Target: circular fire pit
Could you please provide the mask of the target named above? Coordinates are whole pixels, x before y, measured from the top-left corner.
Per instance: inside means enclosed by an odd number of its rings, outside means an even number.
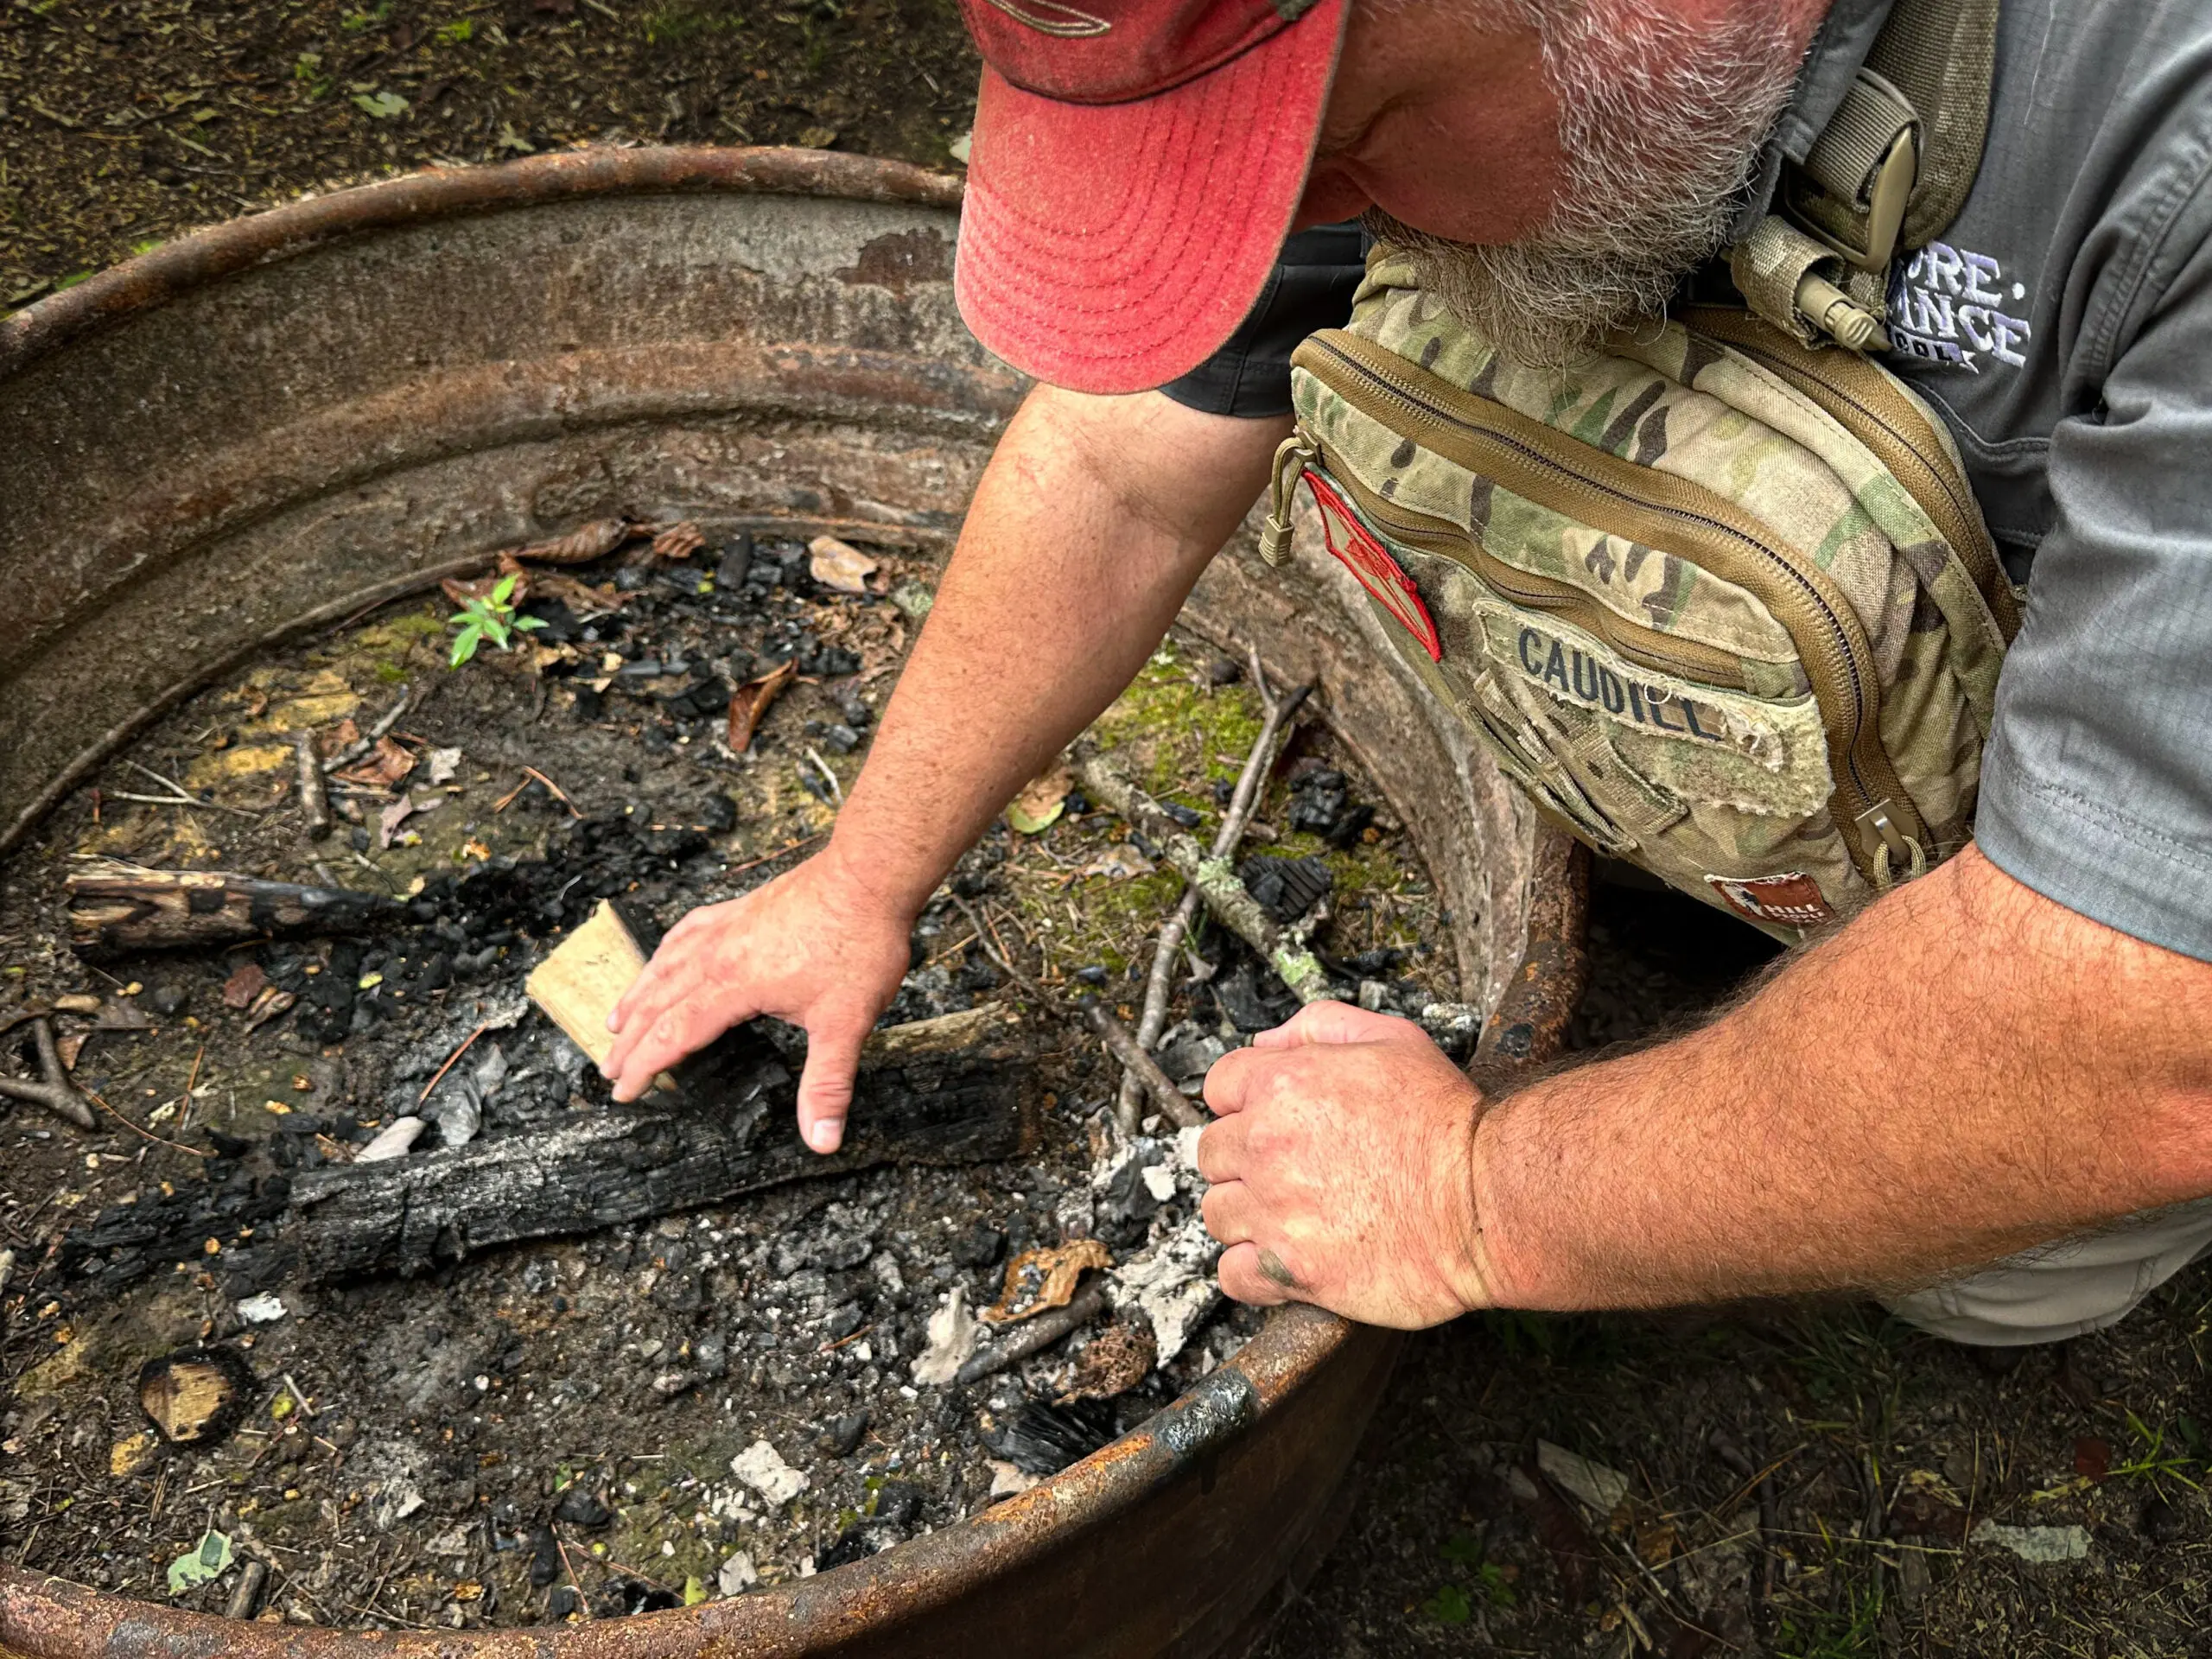
[[[557,534],[622,508],[727,532],[823,533],[942,556],[1022,381],[964,333],[950,296],[959,182],[883,161],[791,150],[598,149],[413,176],[300,203],[188,237],[0,322],[0,584],[13,608],[0,652],[0,857],[114,750],[213,677],[272,645],[482,567],[487,550]],[[550,1630],[411,1633],[234,1624],[0,1567],[0,1655],[603,1653],[1202,1655],[1237,1649],[1320,1559],[1342,1518],[1337,1489],[1396,1351],[1393,1336],[1294,1308],[1163,1412],[1063,1474],[957,1525],[820,1576],[692,1609]],[[1317,678],[1325,716],[1405,822],[1450,912],[1463,996],[1492,1012],[1484,1046],[1495,1056],[1541,1057],[1573,1001],[1580,904],[1567,855],[1431,706],[1380,633],[1357,586],[1306,537],[1287,571],[1262,567],[1246,534],[1202,582],[1180,625],[1218,645],[1250,643],[1288,677]]]

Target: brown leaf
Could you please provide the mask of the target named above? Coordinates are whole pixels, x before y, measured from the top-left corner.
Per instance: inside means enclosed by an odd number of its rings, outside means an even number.
[[[270,985],[264,988],[256,999],[249,1013],[244,1029],[249,1033],[289,1010],[297,1001],[296,995]]]
[[[1066,798],[1074,785],[1072,776],[1066,766],[1059,766],[1025,786],[1006,810],[1007,822],[1018,832],[1033,835],[1040,833],[1062,817]]]
[[[728,716],[728,744],[734,753],[743,753],[747,749],[768,708],[797,676],[796,659],[788,659],[775,669],[738,689],[732,696]]]
[[[1079,1355],[1068,1390],[1059,1396],[1058,1403],[1065,1404],[1084,1400],[1112,1398],[1141,1384],[1152,1370],[1157,1361],[1157,1345],[1148,1325],[1116,1324],[1093,1339]]]
[[[362,761],[334,775],[340,780],[368,787],[389,789],[408,776],[416,764],[416,757],[391,737],[386,736],[378,740],[375,747]]]
[[[214,1445],[227,1435],[241,1417],[256,1386],[251,1370],[234,1351],[225,1348],[184,1349],[147,1363],[138,1378],[138,1397],[147,1417],[162,1436],[172,1443]]]
[[[92,1031],[59,1037],[56,1041],[56,1048],[65,1070],[74,1072],[80,1052],[94,1033]]]
[[[514,558],[556,564],[588,563],[613,551],[637,532],[629,520],[617,518],[594,521],[565,536],[530,544],[513,551]]]
[[[236,969],[226,982],[221,995],[225,1006],[234,1010],[243,1010],[250,1007],[266,985],[267,980],[264,971],[257,963],[247,961]]]
[[[581,621],[613,612],[636,594],[636,590],[620,590],[611,582],[594,588],[575,578],[551,572],[533,572],[534,590],[543,597],[560,600]]]
[[[1008,1262],[1000,1301],[979,1316],[987,1322],[1001,1325],[1023,1319],[1050,1308],[1065,1306],[1073,1296],[1084,1269],[1103,1269],[1112,1266],[1112,1256],[1103,1243],[1095,1238],[1082,1238],[1058,1246],[1029,1250]]]
[[[877,569],[879,562],[839,539],[824,534],[809,543],[811,575],[817,582],[838,591],[853,594],[868,593],[867,578]]]
[[[705,545],[705,538],[696,522],[684,520],[662,529],[652,539],[652,551],[655,558],[668,561],[685,560]]]
[[[316,747],[321,755],[326,759],[345,751],[360,741],[361,734],[354,720],[347,716],[335,727],[318,734]]]
[[[516,579],[507,603],[518,607],[531,592],[531,574],[518,563],[512,552],[500,552],[493,573],[469,581],[450,578],[441,581],[442,590],[453,603],[461,606],[472,600],[488,600],[501,581],[511,575]]]

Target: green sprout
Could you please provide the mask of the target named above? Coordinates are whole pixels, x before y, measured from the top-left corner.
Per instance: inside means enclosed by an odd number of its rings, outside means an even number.
[[[456,669],[474,658],[480,642],[486,637],[503,650],[512,650],[512,634],[543,627],[543,619],[518,615],[512,598],[518,577],[511,574],[502,577],[487,596],[464,600],[461,609],[448,618],[448,625],[459,627],[450,652],[449,665]]]
[[[472,40],[474,31],[473,19],[462,18],[442,25],[436,32],[440,40],[448,44],[463,44]]]

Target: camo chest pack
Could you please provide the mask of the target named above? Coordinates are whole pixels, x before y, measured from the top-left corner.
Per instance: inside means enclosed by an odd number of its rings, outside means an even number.
[[[1746,311],[1691,309],[1564,372],[1507,360],[1417,288],[1407,264],[1378,248],[1346,328],[1313,335],[1294,358],[1297,429],[1279,455],[1266,553],[1282,557],[1290,491],[1303,479],[1331,550],[1360,581],[1403,657],[1549,818],[1590,845],[1788,939],[1842,915],[1967,843],[2000,664],[2019,613],[1948,431],[1902,382],[1855,352],[1809,346]]]

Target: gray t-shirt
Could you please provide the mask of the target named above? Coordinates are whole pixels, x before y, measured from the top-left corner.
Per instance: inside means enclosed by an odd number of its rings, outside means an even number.
[[[2011,573],[2030,584],[2025,622],[2005,666],[1976,821],[1977,842],[1993,862],[2047,897],[2139,938],[2212,961],[2212,4],[2203,0],[2004,0],[1988,140],[1975,187],[1954,225],[1892,275],[1893,352],[1885,359],[1947,418]],[[1343,321],[1351,283],[1316,281],[1309,243],[1300,283],[1271,283],[1269,296],[1307,296],[1301,315],[1262,307],[1212,364],[1165,390],[1192,406],[1255,416],[1288,408],[1287,339]],[[1886,0],[1836,0],[1772,143],[1751,217],[1763,210],[1781,151],[1801,156],[1836,104],[1888,10]]]

